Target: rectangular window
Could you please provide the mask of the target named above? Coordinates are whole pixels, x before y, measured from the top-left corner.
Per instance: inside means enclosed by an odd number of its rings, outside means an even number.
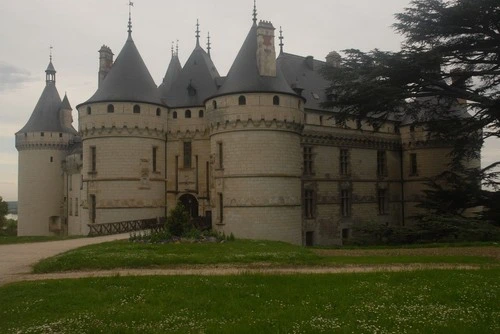
[[[313,158],[312,147],[303,147],[304,173],[304,175],[312,175],[313,173]]]
[[[380,215],[384,215],[387,214],[387,191],[384,189],[379,189],[377,190],[378,206],[378,210]]]
[[[346,149],[340,149],[340,174],[343,175],[348,175],[349,173],[349,151]]]
[[[349,217],[351,214],[351,207],[350,194],[349,190],[341,190],[341,215],[344,217]]]
[[[410,175],[416,175],[418,174],[417,163],[417,155],[416,153],[412,153],[411,155],[410,153]]]
[[[219,221],[222,225],[223,221],[223,203],[223,194],[221,193],[219,193]]]
[[[307,218],[314,218],[314,212],[315,214],[314,205],[314,191],[312,190],[305,190],[304,195],[304,216]]]
[[[75,198],[75,216],[78,216],[79,214],[79,205],[78,198]]]
[[[218,168],[221,169],[223,168],[223,144],[222,142],[218,142],[217,144],[218,160]]]
[[[184,168],[191,168],[192,160],[192,147],[191,142],[184,142],[183,145],[183,149],[184,153],[183,158],[184,156]]]
[[[157,172],[157,157],[158,147],[153,147],[152,150],[152,168],[153,172]]]
[[[90,202],[89,200],[90,208],[90,221],[91,223],[95,223],[96,221],[96,196],[94,195],[90,195]]]
[[[90,149],[90,172],[96,172],[96,148],[95,146],[91,146]]]
[[[71,191],[73,186],[72,175],[70,175],[68,176],[69,190]]]
[[[387,174],[387,164],[386,151],[382,151],[381,150],[377,151],[377,176],[386,176]]]
[[[69,216],[72,216],[73,212],[72,205],[73,205],[72,198],[69,198]]]

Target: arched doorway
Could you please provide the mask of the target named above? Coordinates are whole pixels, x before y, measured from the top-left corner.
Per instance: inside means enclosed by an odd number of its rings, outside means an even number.
[[[179,202],[183,205],[190,214],[191,218],[196,218],[199,216],[198,209],[198,202],[196,198],[193,195],[189,194],[184,194],[179,198]]]

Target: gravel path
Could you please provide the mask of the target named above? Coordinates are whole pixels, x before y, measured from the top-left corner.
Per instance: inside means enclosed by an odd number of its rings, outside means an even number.
[[[116,235],[90,238],[84,238],[56,241],[6,245],[0,245],[0,286],[6,283],[19,280],[18,277],[23,276],[30,273],[32,269],[32,265],[45,258],[54,256],[60,253],[76,248],[88,245],[123,239],[128,239],[130,233]]]

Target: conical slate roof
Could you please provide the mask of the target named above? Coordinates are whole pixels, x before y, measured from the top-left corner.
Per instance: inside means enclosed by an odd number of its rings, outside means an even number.
[[[56,73],[56,71],[52,63],[52,61],[50,61],[46,70],[46,73],[51,72]]]
[[[220,76],[214,64],[206,52],[200,46],[198,42],[195,48],[183,68],[178,78],[173,84],[171,88],[165,96],[165,101],[168,106],[173,107],[203,106],[206,99],[216,93],[218,87],[215,80]]]
[[[257,26],[255,23],[250,30],[222,86],[219,90],[216,95],[223,95],[250,92],[270,92],[296,95],[285,79],[279,67],[277,68],[276,77],[261,76],[258,69],[257,60]]]
[[[72,110],[72,108],[70,104],[66,93],[61,103],[60,109],[63,110]]]
[[[177,54],[173,54],[166,73],[162,83],[158,88],[160,95],[162,98],[166,97],[168,92],[172,87],[173,83],[177,80],[182,70],[182,66],[181,65]]]
[[[54,81],[47,81],[46,85],[27,123],[18,133],[39,132],[59,132],[72,133],[76,132],[74,129],[65,127],[62,123],[61,112],[60,112],[62,108],[61,99],[56,87]],[[50,71],[55,73],[55,69],[50,61],[48,69],[51,68]],[[69,103],[67,97],[65,97],[68,107]]]
[[[87,101],[83,104],[101,102],[141,102],[162,105],[157,87],[136,47],[131,35],[130,35],[106,77],[94,95]]]

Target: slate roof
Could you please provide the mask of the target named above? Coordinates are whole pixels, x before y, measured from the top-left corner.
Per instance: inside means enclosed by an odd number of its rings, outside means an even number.
[[[169,107],[179,107],[204,106],[204,101],[211,96],[215,94],[218,88],[217,82],[220,76],[213,62],[203,48],[202,49],[198,43],[186,62],[179,75],[166,95],[162,97]]]
[[[163,105],[161,101],[157,87],[140,54],[130,34],[125,44],[115,61],[109,72],[94,95],[83,104],[102,102],[139,102]]]
[[[326,101],[325,89],[328,87],[329,83],[318,71],[327,64],[322,61],[316,60],[311,57],[304,57],[287,53],[281,53],[277,59],[277,67],[280,68],[290,86],[294,88],[298,88],[303,90],[301,95],[306,99],[305,108],[309,109],[331,111],[331,109],[322,108],[320,104]]]
[[[251,28],[236,58],[231,67],[223,84],[217,93],[217,96],[237,93],[258,92],[270,92],[296,95],[286,80],[279,67],[277,69],[276,77],[261,76],[258,69],[257,62],[257,25],[254,24]]]
[[[63,110],[72,110],[72,108],[70,104],[66,93],[61,103],[60,109]]]
[[[162,83],[158,88],[160,95],[162,98],[166,97],[168,92],[172,87],[173,83],[177,80],[182,70],[182,67],[180,63],[179,59],[177,55],[173,55],[170,62],[165,75]]]
[[[55,81],[47,81],[44,89],[27,123],[18,133],[39,132],[53,132],[76,133],[76,129],[65,127],[62,123],[61,111],[63,107],[68,107],[72,110],[66,95],[62,105],[60,96],[55,85]],[[47,71],[55,72],[55,69],[50,61]]]

